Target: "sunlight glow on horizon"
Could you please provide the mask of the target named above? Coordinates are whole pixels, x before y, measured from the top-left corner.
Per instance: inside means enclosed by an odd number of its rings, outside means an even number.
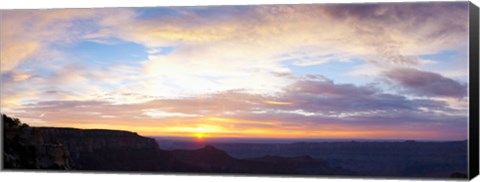
[[[50,125],[53,127],[72,127],[82,129],[107,129],[127,131],[138,133],[139,135],[153,137],[190,137],[201,141],[208,138],[240,138],[289,139],[301,138],[312,139],[316,138],[319,139],[377,139],[406,140],[413,139],[412,135],[418,140],[439,140],[439,134],[433,131],[431,132],[426,132],[421,130],[403,129],[402,130],[380,129],[373,130],[369,129],[350,129],[340,126],[330,126],[331,129],[312,128],[282,129],[262,129],[244,128],[230,129],[219,126],[208,125],[202,124],[189,127],[190,126],[180,127],[162,127],[142,126],[89,124],[83,124],[63,125]],[[43,124],[33,124],[30,126],[46,126]],[[447,136],[455,138],[458,136]],[[460,138],[456,140],[461,140]]]
[[[264,102],[268,104],[279,105],[291,105],[294,103],[289,102],[275,101],[266,101]]]

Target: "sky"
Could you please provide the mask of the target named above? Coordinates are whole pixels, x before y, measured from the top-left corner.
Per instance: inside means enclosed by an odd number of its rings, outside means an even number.
[[[438,2],[434,3],[347,4],[163,7],[149,8],[58,9],[42,10],[2,10],[0,31],[1,79],[1,112],[20,119],[32,126],[45,126],[128,130],[147,136],[262,138],[378,139],[463,140],[467,138],[468,122],[468,2]]]

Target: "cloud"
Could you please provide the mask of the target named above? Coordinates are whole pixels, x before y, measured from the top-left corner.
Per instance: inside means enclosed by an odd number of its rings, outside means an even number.
[[[2,73],[13,69],[23,62],[28,61],[28,65],[42,68],[70,81],[67,91],[74,91],[92,93],[91,88],[86,89],[86,84],[97,88],[99,92],[107,87],[99,85],[107,83],[111,86],[103,93],[112,93],[116,89],[129,87],[128,91],[150,96],[183,96],[191,94],[201,94],[234,89],[246,89],[253,93],[278,94],[285,85],[292,83],[291,79],[277,75],[293,72],[290,67],[284,66],[287,61],[298,67],[319,65],[334,61],[341,61],[357,58],[365,60],[374,67],[393,67],[419,64],[415,56],[463,47],[466,37],[466,4],[453,5],[449,3],[427,4],[337,5],[289,5],[161,8],[154,10],[146,8],[134,8],[58,10],[41,11],[35,10],[2,11],[2,45]],[[150,57],[139,65],[143,68],[124,65],[102,70],[81,65],[91,60],[76,60],[63,54],[54,46],[67,46],[83,41],[95,41],[107,44],[112,40],[118,39],[145,45],[150,51]],[[60,73],[63,67],[73,63],[77,67],[81,67],[91,72],[75,71],[70,73]],[[172,52],[161,54],[154,51],[166,47],[172,47]],[[128,79],[120,74],[126,69],[135,71]],[[137,84],[126,84],[127,80]],[[122,97],[129,102],[135,100]],[[51,58],[60,54],[60,58]],[[53,84],[43,86],[55,87]],[[38,73],[31,72],[38,77]]]
[[[127,16],[117,21],[104,21],[99,23],[104,29],[91,35],[92,38],[100,39],[108,37],[116,37],[141,44],[153,50],[163,47],[175,47],[171,53],[159,55],[153,52],[143,65],[149,79],[144,85],[149,85],[149,92],[144,94],[171,95],[178,89],[185,91],[184,95],[216,91],[247,88],[254,93],[278,93],[289,80],[284,77],[275,77],[276,73],[288,73],[292,70],[283,63],[290,62],[296,67],[312,66],[335,61],[343,61],[356,58],[367,61],[370,68],[380,73],[385,69],[409,66],[420,66],[423,60],[417,59],[419,55],[432,54],[465,46],[467,28],[466,4],[392,4],[370,5],[307,5],[242,7],[237,6],[221,7],[201,7],[188,9],[176,8],[163,8],[150,18],[142,18],[142,12],[138,11],[132,16]],[[244,82],[245,78],[253,78],[251,82]]]
[[[416,95],[422,96],[435,97],[451,97],[462,98],[467,96],[467,85],[433,72],[421,71],[416,69],[408,68],[398,68],[400,69],[395,69],[384,72],[384,75],[392,81]]]
[[[190,114],[174,112],[167,112],[159,110],[151,109],[147,109],[145,110],[144,111],[144,115],[146,115],[153,118],[160,118],[177,117],[198,117],[199,115],[194,114]]]
[[[409,65],[417,65],[421,62],[415,57],[424,54],[432,54],[445,50],[465,46],[466,34],[468,27],[466,11],[468,7],[467,3],[408,3],[406,4],[327,5],[275,5],[251,7],[234,6],[222,7],[203,7],[187,9],[177,8],[166,8],[159,10],[158,14],[147,19],[138,18],[141,13],[114,21],[104,21],[99,23],[106,28],[90,36],[98,38],[113,36],[143,44],[153,49],[160,46],[175,45],[185,55],[189,56],[193,55],[201,60],[202,54],[208,57],[221,60],[224,55],[219,53],[229,52],[230,62],[246,62],[255,60],[255,62],[277,61],[270,58],[281,54],[292,53],[288,59],[297,58],[295,64],[299,66],[322,64],[326,62],[355,57],[360,57],[372,63],[382,66]],[[203,48],[197,52],[190,46],[198,46]],[[160,13],[166,10],[170,13]],[[302,54],[296,54],[300,49]],[[257,51],[260,47],[263,51]],[[132,26],[122,26],[127,24]]]
[[[95,10],[91,9],[63,9],[61,10],[50,10],[46,11],[34,10],[5,10],[1,11],[1,17],[2,25],[0,30],[2,39],[1,44],[2,50],[1,59],[1,70],[2,72],[11,70],[24,61],[31,61],[48,60],[55,49],[51,47],[53,44],[62,45],[67,45],[79,41],[83,35],[92,33],[99,28],[94,22],[105,19],[110,16],[122,17],[115,14],[130,11],[125,9],[120,10],[110,9]]]
[[[464,41],[468,38],[464,34],[468,32],[468,15],[462,12],[467,11],[468,5],[465,3],[392,3],[388,4],[355,4],[347,6],[345,5],[328,5],[324,8],[324,12],[330,17],[348,24],[359,36],[356,40],[363,40],[362,45],[369,47],[376,53],[371,59],[377,64],[394,64],[407,65],[418,64],[419,60],[413,56],[424,54],[431,54],[459,46],[463,49],[466,45]],[[346,39],[351,39],[347,35]]]
[[[391,133],[382,133],[381,137],[393,138],[401,136],[397,132],[402,131],[406,132],[402,138],[410,138],[423,137],[432,139],[446,137],[462,138],[467,124],[466,110],[451,107],[448,102],[422,99],[414,99],[392,94],[388,94],[377,88],[370,86],[357,86],[349,84],[338,84],[322,76],[311,76],[307,78],[297,78],[296,82],[288,86],[281,95],[272,96],[247,93],[240,90],[234,90],[203,95],[175,98],[159,98],[143,103],[119,104],[102,101],[53,101],[34,103],[26,105],[20,110],[29,111],[16,113],[19,117],[32,118],[39,118],[53,125],[73,125],[81,127],[94,127],[101,123],[103,127],[122,126],[132,126],[131,130],[148,133],[158,135],[163,131],[175,135],[175,130],[187,132],[197,127],[204,126],[215,127],[225,136],[231,135],[240,136],[245,135],[262,136],[262,132],[267,136],[274,135],[291,130],[313,132],[310,136],[333,136],[342,137],[340,133],[350,132],[349,138],[358,133],[358,137],[380,137],[376,135],[366,134],[367,131],[391,131]],[[150,126],[157,129],[156,133],[150,130],[141,130]],[[293,136],[302,136],[298,133],[292,133]]]

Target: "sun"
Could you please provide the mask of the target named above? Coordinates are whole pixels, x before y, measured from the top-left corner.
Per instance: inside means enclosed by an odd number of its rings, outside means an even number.
[[[203,140],[201,139],[205,138],[206,134],[205,133],[206,130],[204,128],[200,127],[198,127],[195,132],[194,135],[198,140]]]
[[[205,136],[205,134],[203,133],[196,133],[195,135],[197,139],[203,139]]]
[[[202,140],[206,138],[210,138],[215,137],[217,133],[224,133],[223,127],[215,125],[207,124],[199,124],[194,127],[193,127],[189,130],[190,132],[190,136],[192,136],[198,140]]]

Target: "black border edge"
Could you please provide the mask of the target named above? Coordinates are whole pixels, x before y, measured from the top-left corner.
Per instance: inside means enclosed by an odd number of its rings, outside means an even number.
[[[479,9],[476,5],[469,1],[469,73],[469,106],[470,104],[469,113],[469,150],[468,167],[469,173],[468,175],[470,180],[477,176],[479,173]]]
[[[5,164],[4,160],[5,148],[4,140],[6,133],[5,135],[5,130],[3,118],[3,110],[1,106],[0,104],[0,146],[0,152],[2,153],[0,156],[0,172],[3,172],[5,169]],[[0,10],[0,26],[4,26],[3,19],[4,14],[5,10]],[[3,82],[1,78],[0,80],[0,92],[4,91],[3,90]],[[2,43],[3,39],[1,38],[4,32],[3,33],[0,29],[0,46]],[[3,57],[1,53],[0,54],[0,62],[5,60],[2,60]],[[1,45],[0,47],[0,51],[1,49]],[[0,98],[1,100],[1,96]]]

